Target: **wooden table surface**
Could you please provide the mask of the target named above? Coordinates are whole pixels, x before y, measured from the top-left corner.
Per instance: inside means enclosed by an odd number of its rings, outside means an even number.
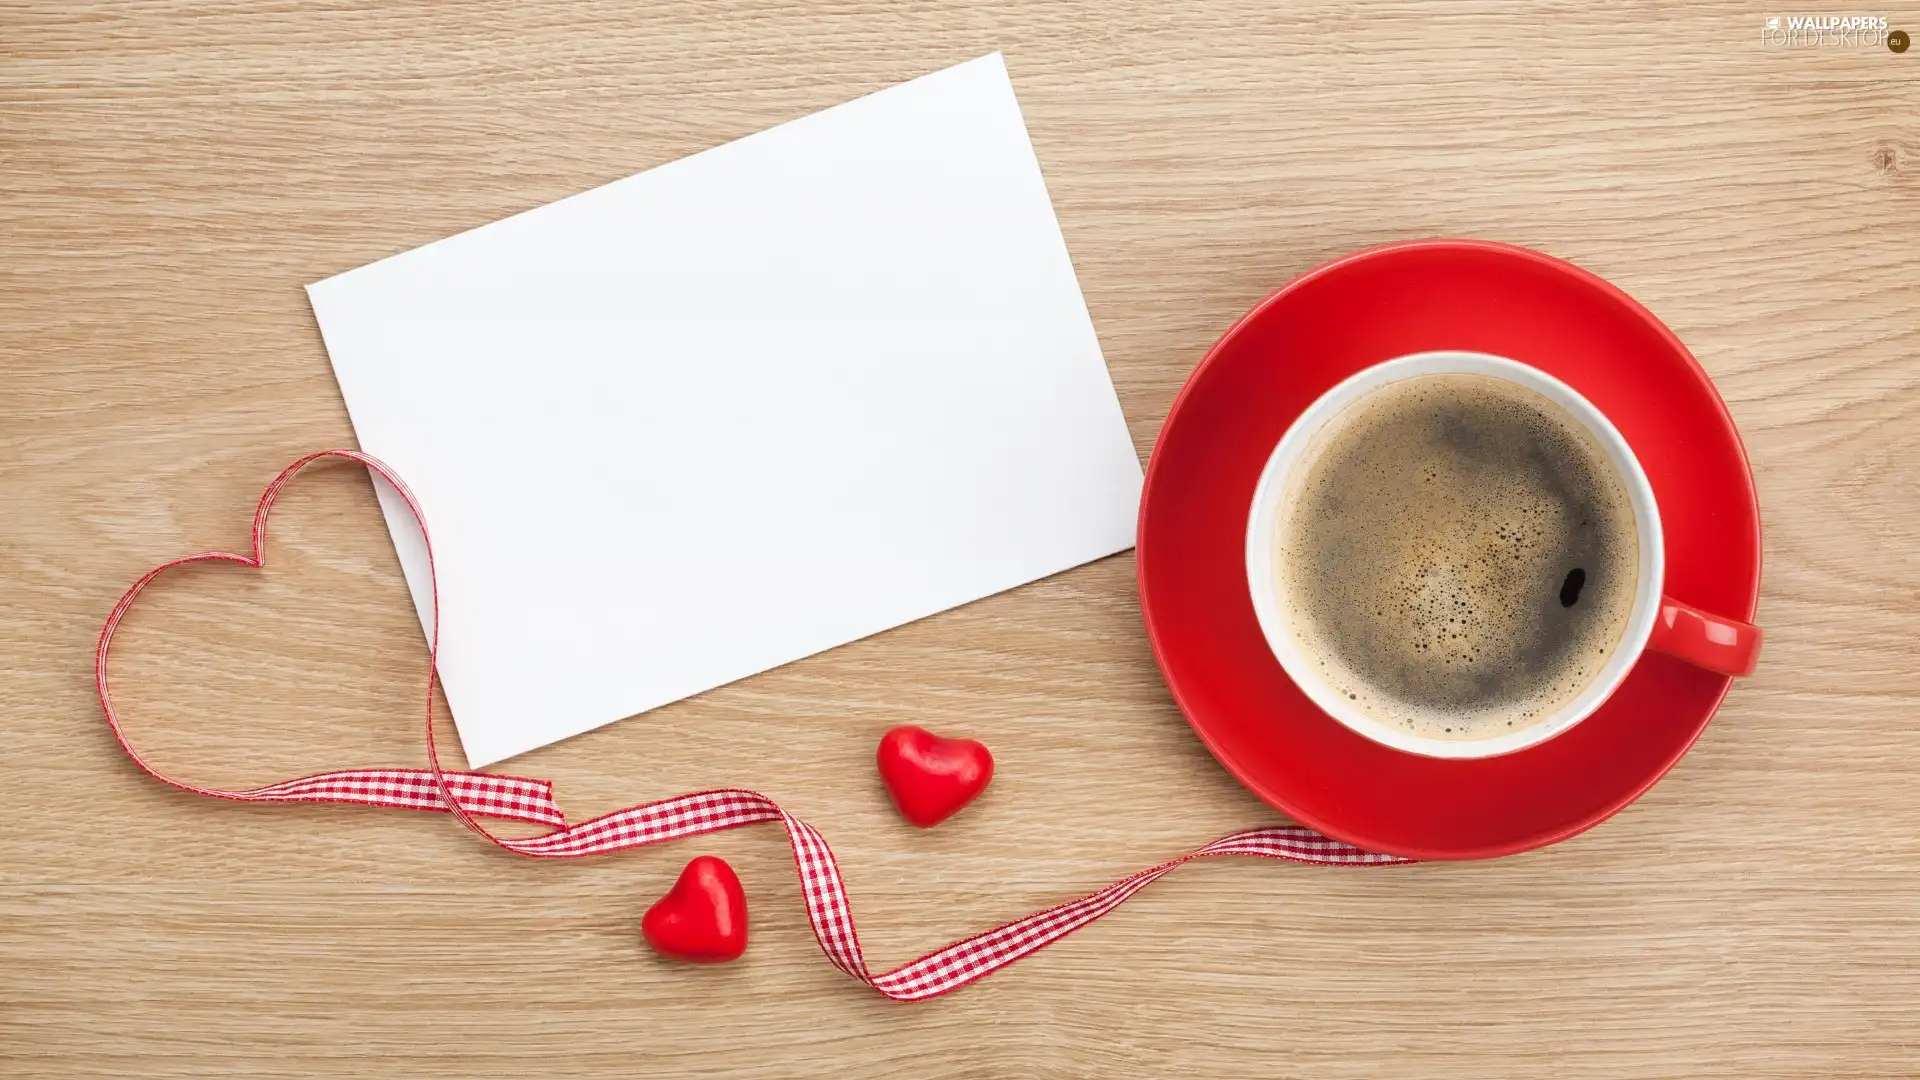
[[[895,4],[584,0],[67,3],[0,4],[0,1072],[8,1076],[735,1076],[1802,1077],[1920,1076],[1920,50],[1765,47],[1753,4],[1071,3]],[[1229,860],[1182,870],[1081,935],[947,999],[900,1007],[837,975],[812,942],[777,828],[573,865],[513,860],[436,815],[215,803],[144,780],[110,743],[91,692],[93,638],[114,597],[145,567],[196,548],[241,546],[257,490],[295,454],[353,442],[303,284],[994,49],[1003,49],[1140,454],[1149,454],[1172,396],[1215,335],[1256,299],[1318,261],[1379,241],[1438,234],[1492,237],[1544,249],[1611,277],[1671,324],[1715,377],[1745,435],[1764,503],[1766,658],[1683,763],[1638,804],[1575,841],[1495,863],[1356,872]],[[889,965],[1236,829],[1278,820],[1212,762],[1169,701],[1140,630],[1130,556],[1115,557],[517,759],[514,771],[553,778],[575,817],[708,785],[759,787],[822,828],[843,861],[872,961]],[[419,762],[420,635],[365,478],[343,469],[302,482],[284,501],[268,573],[189,573],[137,612],[116,655],[132,735],[163,767],[204,782],[247,785],[329,767]],[[888,809],[870,770],[876,734],[902,719],[985,739],[1002,771],[984,800],[940,830],[913,832]],[[740,964],[693,970],[654,959],[637,939],[639,913],[698,851],[733,860],[751,893],[753,946]]]

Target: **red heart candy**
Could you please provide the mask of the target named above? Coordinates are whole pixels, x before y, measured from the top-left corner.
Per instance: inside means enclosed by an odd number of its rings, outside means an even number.
[[[716,856],[699,856],[689,862],[670,891],[646,911],[641,924],[643,936],[656,951],[667,956],[690,961],[715,963],[734,960],[743,954],[747,943],[746,898],[738,877],[728,863]]]
[[[922,829],[936,824],[962,809],[985,789],[993,774],[993,760],[985,745],[966,739],[943,739],[915,726],[900,726],[885,732],[877,750],[877,762],[881,778],[898,810],[906,820]]]

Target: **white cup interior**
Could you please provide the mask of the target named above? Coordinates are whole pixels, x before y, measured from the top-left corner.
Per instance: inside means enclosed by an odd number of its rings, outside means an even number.
[[[1489,757],[1524,749],[1557,736],[1595,712],[1625,677],[1645,647],[1657,615],[1664,572],[1664,548],[1657,505],[1646,475],[1623,437],[1599,410],[1562,381],[1517,361],[1485,353],[1437,350],[1400,357],[1360,371],[1328,391],[1297,418],[1272,452],[1258,482],[1251,505],[1246,545],[1247,578],[1253,606],[1266,641],[1290,678],[1324,711],[1356,733],[1396,749],[1431,757],[1456,759]],[[1562,408],[1593,435],[1625,485],[1635,521],[1639,555],[1634,600],[1623,641],[1587,687],[1551,715],[1530,726],[1481,739],[1439,739],[1376,720],[1333,689],[1304,657],[1278,597],[1274,569],[1279,511],[1305,455],[1324,426],[1364,396],[1390,382],[1438,374],[1471,374],[1500,378],[1535,391]]]

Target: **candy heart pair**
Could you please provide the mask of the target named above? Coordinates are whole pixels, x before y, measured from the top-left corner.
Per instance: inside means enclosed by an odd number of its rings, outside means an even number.
[[[918,727],[904,726],[887,731],[880,743],[875,759],[883,782],[902,817],[924,829],[952,816],[982,792],[992,777],[993,761],[985,746],[974,740],[940,738]],[[738,876],[723,859],[702,855],[689,862],[670,891],[648,910],[642,920],[642,935],[658,953],[695,962],[723,962],[739,958],[746,946],[746,900]]]

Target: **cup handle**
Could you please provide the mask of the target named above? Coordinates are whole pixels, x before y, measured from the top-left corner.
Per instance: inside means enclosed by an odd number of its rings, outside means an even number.
[[[1662,596],[1648,648],[1669,655],[1710,671],[1729,676],[1746,676],[1755,669],[1763,638],[1762,629],[1743,622],[1708,613],[1667,596]]]

